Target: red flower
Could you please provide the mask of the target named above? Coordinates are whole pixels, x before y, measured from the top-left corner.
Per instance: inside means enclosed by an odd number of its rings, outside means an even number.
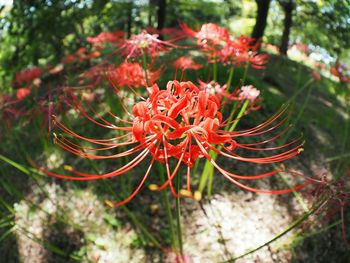
[[[255,88],[255,87],[251,85],[246,85],[248,86],[242,86],[241,89],[239,96],[240,101],[241,100],[245,100],[247,99],[252,103],[257,99],[260,94],[260,91]]]
[[[210,58],[216,60],[219,55],[220,57],[219,51],[222,45],[228,41],[229,41],[229,31],[225,28],[212,23],[203,24],[199,31],[194,31],[185,24],[183,22],[180,26],[187,35],[197,38],[197,44],[204,52],[208,54]]]
[[[252,67],[259,69],[264,67],[267,62],[268,54],[259,54],[255,51],[259,43],[253,45],[254,39],[245,36],[241,36],[238,40],[234,41],[231,40],[227,41],[220,51],[220,59],[223,63],[228,64],[236,64],[237,66],[246,65],[249,63]]]
[[[140,64],[136,63],[124,62],[119,65],[115,70],[110,70],[108,76],[111,83],[120,87],[126,86],[131,87],[138,87],[142,86],[147,87],[145,71],[143,69]],[[160,70],[153,72],[147,69],[147,75],[149,84],[151,85],[159,78]]]
[[[15,79],[14,81],[15,85],[27,84],[31,84],[33,81],[41,76],[43,72],[40,68],[36,67],[32,67],[32,68],[22,71],[16,74]]]
[[[117,31],[113,32],[102,32],[96,36],[94,37],[87,37],[87,41],[92,44],[98,44],[108,42],[115,43],[121,40],[124,36],[124,32],[122,31]]]
[[[254,128],[242,131],[228,132],[224,127],[231,124],[223,121],[220,111],[220,101],[213,95],[201,90],[191,82],[185,82],[169,81],[166,90],[160,90],[156,84],[149,88],[149,97],[137,103],[133,108],[130,120],[124,120],[114,115],[106,109],[108,113],[121,123],[121,127],[111,123],[101,116],[96,120],[89,116],[75,98],[77,107],[83,115],[99,126],[119,131],[123,134],[111,139],[95,139],[84,137],[72,131],[56,119],[56,125],[64,132],[73,137],[101,146],[97,148],[81,146],[66,138],[55,137],[55,142],[63,148],[81,157],[95,159],[121,158],[129,155],[134,156],[128,163],[110,172],[101,175],[83,173],[66,166],[73,175],[62,175],[37,167],[48,174],[59,178],[73,180],[93,180],[113,177],[126,173],[145,160],[148,155],[152,157],[144,175],[135,191],[125,200],[115,203],[116,206],[130,201],[139,191],[149,176],[153,165],[156,161],[164,164],[168,180],[163,185],[156,187],[151,187],[155,190],[161,190],[169,186],[174,196],[193,196],[191,189],[191,169],[197,159],[205,157],[226,178],[235,184],[245,189],[256,192],[274,194],[286,193],[303,188],[310,183],[310,179],[305,183],[289,189],[275,190],[266,190],[258,189],[242,184],[239,180],[254,180],[271,176],[281,171],[275,170],[256,175],[239,175],[228,171],[221,167],[209,154],[210,149],[218,154],[231,160],[262,164],[267,164],[279,162],[289,159],[301,152],[300,138],[280,146],[268,147],[263,146],[284,134],[288,128],[269,139],[253,143],[239,143],[238,140],[242,137],[252,138],[276,130],[287,118],[285,114],[286,108],[282,109],[266,121]],[[186,189],[177,194],[172,182],[182,163],[187,167],[186,178]],[[236,154],[237,149],[255,152],[264,151],[277,151],[277,153],[262,157],[247,157]],[[109,155],[98,155],[94,152],[119,148],[123,149],[115,154]],[[173,166],[169,163],[171,159],[176,159]],[[92,113],[97,116],[96,111]]]
[[[203,67],[201,66],[203,65],[198,64],[197,65],[191,57],[184,57],[184,56],[179,58],[173,62],[173,66],[178,69],[184,70],[189,69],[197,70]]]
[[[203,47],[212,46],[218,45],[229,40],[229,31],[225,28],[212,23],[203,24],[200,30],[199,31],[195,31],[188,27],[186,24],[182,23],[181,26],[184,32],[190,36],[197,38],[197,43],[198,45]]]
[[[224,85],[222,86],[218,83],[214,81],[211,81],[207,83],[200,80],[199,81],[199,89],[213,95],[217,97],[217,99],[221,102],[224,97],[227,97],[228,99],[232,99],[230,94],[226,91],[227,85]]]
[[[339,81],[342,83],[350,83],[350,77],[346,75],[350,74],[349,73],[347,67],[339,62],[339,60],[337,60],[335,66],[333,67],[331,67],[331,74],[339,78]]]
[[[89,53],[85,47],[81,47],[74,53],[66,56],[62,61],[63,64],[68,64],[76,61],[81,62],[92,58],[96,58],[100,56],[101,56],[100,52],[96,51]]]
[[[21,101],[22,100],[26,98],[31,92],[31,89],[24,87],[25,88],[21,88],[17,90],[16,95],[17,100]]]
[[[120,47],[120,49],[123,49],[121,55],[126,57],[126,59],[140,57],[144,54],[148,55],[154,58],[161,52],[168,50],[168,47],[177,47],[168,41],[163,41],[159,39],[157,34],[149,34],[145,31],[143,31],[139,34],[131,36],[128,40],[124,40],[124,41]]]
[[[81,77],[82,80],[85,81],[87,80],[92,81],[93,85],[95,85],[101,82],[105,76],[106,77],[114,68],[113,65],[105,64],[101,64],[92,67],[82,74]]]
[[[73,62],[76,58],[74,54],[71,54],[66,56],[62,59],[62,63],[64,64],[68,64]]]
[[[156,29],[158,28],[151,27],[147,27],[146,30],[149,34],[158,34],[172,36],[178,38],[183,38],[183,31],[177,28],[168,28],[170,27],[163,28],[160,30]]]

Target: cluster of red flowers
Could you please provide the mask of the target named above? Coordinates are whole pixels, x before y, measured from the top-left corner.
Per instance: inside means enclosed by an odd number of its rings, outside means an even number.
[[[335,66],[333,67],[331,67],[331,74],[332,74],[337,77],[338,77],[340,82],[343,83],[350,83],[350,74],[347,67],[339,62],[339,60],[337,60]]]
[[[67,64],[75,62],[80,62],[94,58],[100,57],[100,55],[101,55],[99,51],[89,52],[88,51],[86,48],[82,47],[83,48],[80,48],[74,53],[66,56],[62,61],[63,64]]]
[[[142,87],[140,86],[146,87],[156,82],[160,74],[160,70],[153,72],[148,69],[144,70],[141,65],[137,63],[123,62],[114,70],[110,70],[108,74],[109,74],[109,79],[113,85],[116,85],[120,87]]]
[[[188,34],[188,35],[197,39],[197,45],[206,53],[207,53],[212,61],[220,61],[225,64],[234,64],[235,66],[248,65],[248,64],[255,68],[263,68],[267,62],[267,54],[259,54],[257,51],[260,44],[255,40],[246,36],[241,36],[237,39],[230,37],[229,31],[225,28],[212,23],[208,23],[203,25],[199,31],[195,31],[191,29],[186,25],[182,24],[183,31]]]
[[[16,74],[14,81],[14,85],[20,85],[24,84],[29,85],[41,76],[43,72],[40,68],[36,67],[32,67],[32,68],[22,71]]]
[[[201,64],[197,64],[191,57],[186,57],[182,56],[184,57],[180,57],[174,61],[172,65],[177,69],[186,70],[192,69],[193,70],[197,70],[202,68],[203,67]]]
[[[112,43],[116,43],[120,41],[124,36],[124,32],[122,31],[117,31],[113,32],[103,32],[94,37],[88,37],[86,41],[94,45],[108,42]]]

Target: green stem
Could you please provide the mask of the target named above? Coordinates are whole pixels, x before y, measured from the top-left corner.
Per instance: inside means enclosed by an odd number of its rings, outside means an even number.
[[[161,194],[165,208],[167,216],[169,221],[170,231],[171,242],[174,247],[176,247],[175,229],[173,217],[171,210],[169,199],[166,191],[163,190]],[[159,172],[162,182],[165,182],[166,180],[164,174],[164,169],[161,163],[158,163],[158,168]]]
[[[228,79],[227,84],[227,90],[228,92],[231,86],[234,74],[234,66],[231,66]]]
[[[232,83],[234,72],[234,66],[232,65],[229,72],[229,76],[228,78],[226,92],[227,90],[227,97],[226,95],[223,101],[222,104],[223,105],[225,106],[225,104],[228,98],[230,88]]]
[[[204,167],[200,180],[199,184],[198,191],[202,193],[206,185],[207,185],[207,193],[209,198],[211,197],[212,185],[214,173],[214,167],[209,160],[207,160]],[[238,114],[236,120],[229,129],[229,132],[232,132],[236,127],[240,120],[244,114],[249,104],[249,100],[246,100],[243,105]],[[218,153],[214,151],[210,150],[209,154],[214,161],[217,159]],[[220,151],[223,148],[219,145],[217,149]],[[233,114],[231,114],[231,116],[228,121],[230,122],[233,116]]]
[[[149,82],[147,67],[147,59],[146,55],[144,51],[142,51],[142,65],[145,75],[147,87],[148,86],[150,85]]]
[[[286,103],[290,103],[290,102],[294,101],[294,99],[308,87],[314,80],[312,78],[310,79],[299,89],[298,90],[295,94],[286,101]]]
[[[345,158],[350,157],[350,152],[346,153],[344,153],[336,156],[330,157],[326,159],[326,162],[330,162],[341,159]]]
[[[240,120],[243,116],[249,104],[249,100],[245,100],[245,101],[236,118],[236,122],[235,120],[234,122],[229,129],[229,132],[235,131],[234,130],[238,124]],[[233,116],[232,114],[231,117],[229,120],[230,121]]]
[[[216,60],[214,60],[213,65],[213,79],[216,83],[217,79],[217,65]]]
[[[122,205],[121,208],[128,216],[132,221],[150,241],[157,247],[161,249],[162,247],[161,245],[149,231],[145,228],[131,211],[124,205]]]
[[[178,247],[179,247],[181,259],[183,256],[183,243],[182,238],[181,219],[181,212],[180,201],[180,197],[177,197],[176,200],[176,213],[177,229]],[[177,184],[176,182],[177,193],[179,193],[180,189],[180,176],[178,173],[177,178]]]
[[[305,99],[296,117],[292,123],[291,122],[292,125],[290,129],[286,134],[284,138],[285,138],[282,142],[281,144],[282,146],[289,137],[295,126],[298,122],[303,114],[311,96],[312,91],[314,86],[310,86],[310,88],[309,88]],[[303,198],[297,191],[293,191],[293,195],[296,197],[297,201],[306,213],[308,209],[306,204],[303,199]],[[311,79],[301,88],[300,88],[298,92],[293,96],[294,98],[299,94],[301,90],[303,90],[308,87],[313,81],[313,79]],[[279,174],[284,182],[288,187],[291,187],[286,177],[281,173],[279,173]]]
[[[249,66],[249,63],[247,63],[247,65],[245,67],[242,80],[241,85],[241,87],[244,86],[247,75],[248,70]]]

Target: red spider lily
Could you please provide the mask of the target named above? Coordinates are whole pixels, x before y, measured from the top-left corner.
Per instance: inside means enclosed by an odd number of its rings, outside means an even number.
[[[324,218],[327,222],[337,214],[340,213],[341,220],[342,234],[343,239],[349,247],[350,244],[346,236],[346,227],[345,223],[344,210],[349,200],[349,194],[346,188],[348,181],[344,181],[350,178],[339,179],[336,181],[329,181],[326,174],[323,174],[320,180],[315,180],[317,183],[315,188],[311,192],[311,196],[319,200],[325,199],[325,203],[316,211],[318,213],[325,212]],[[350,177],[350,169],[347,174],[347,176]]]
[[[239,99],[241,100],[245,100],[247,99],[252,103],[257,99],[260,94],[260,91],[253,86],[252,85],[248,85],[246,86],[242,86],[239,95]]]
[[[202,68],[202,65],[195,63],[193,59],[191,57],[187,57],[183,56],[174,61],[172,65],[177,69],[185,70],[188,69],[198,70],[198,69]]]
[[[30,84],[36,79],[40,77],[43,73],[43,72],[40,68],[36,67],[32,67],[32,68],[22,71],[16,74],[14,81],[14,84],[17,85],[26,84]]]
[[[350,83],[350,77],[346,76],[348,70],[346,66],[340,63],[338,59],[334,67],[331,67],[331,74],[339,78],[339,81],[342,83]]]
[[[259,42],[255,43],[254,39],[245,36],[241,36],[236,42],[231,40],[227,41],[220,51],[220,60],[225,64],[236,64],[236,66],[246,65],[248,64],[255,68],[259,69],[263,68],[267,62],[268,54],[260,54],[255,51],[257,49]]]
[[[85,137],[74,132],[56,119],[56,126],[64,132],[76,138],[100,146],[96,148],[81,146],[68,139],[55,136],[55,142],[61,147],[74,154],[85,158],[100,159],[121,158],[130,155],[134,156],[130,162],[115,170],[101,175],[83,173],[70,167],[65,167],[74,175],[63,175],[48,171],[41,167],[36,166],[49,175],[64,179],[83,181],[114,177],[126,173],[145,160],[147,156],[151,155],[151,160],[140,183],[134,192],[127,199],[113,204],[116,206],[124,204],[132,199],[139,191],[146,181],[155,162],[159,162],[165,165],[168,180],[163,185],[151,188],[159,191],[169,186],[173,196],[188,196],[194,198],[191,189],[191,169],[198,158],[206,158],[226,178],[233,183],[243,188],[254,192],[274,194],[281,194],[300,189],[311,183],[309,180],[305,183],[289,189],[275,190],[267,190],[257,189],[243,184],[239,180],[254,180],[269,177],[282,170],[274,170],[257,175],[239,175],[226,170],[219,165],[209,154],[210,149],[221,156],[233,160],[261,164],[267,164],[279,162],[289,159],[301,152],[300,138],[294,140],[283,145],[272,147],[263,147],[268,143],[283,135],[289,128],[268,139],[253,143],[239,143],[238,139],[242,137],[252,138],[274,131],[283,124],[288,117],[284,116],[287,108],[283,108],[265,122],[253,128],[247,130],[232,132],[227,131],[225,127],[233,122],[223,121],[220,111],[220,102],[215,96],[200,89],[191,82],[169,81],[166,90],[160,90],[156,84],[149,88],[149,97],[135,104],[131,113],[127,112],[131,119],[126,121],[114,115],[106,109],[107,113],[120,122],[121,127],[111,123],[91,109],[98,119],[94,119],[85,111],[76,98],[72,96],[76,106],[84,116],[99,126],[121,132],[123,135],[109,139],[94,139]],[[177,193],[173,186],[173,181],[182,163],[186,168],[186,189]],[[264,157],[247,157],[239,155],[234,151],[239,149],[255,152],[266,151],[277,151],[278,153],[268,155]],[[118,148],[131,147],[127,150],[123,150],[111,155],[97,155],[96,152]],[[175,159],[174,166],[171,170],[170,159]]]
[[[152,27],[147,27],[146,30],[149,34],[157,34],[166,35],[178,38],[183,38],[183,31],[177,28],[168,28],[170,27],[160,29],[160,30],[156,28]]]
[[[31,91],[31,89],[26,87],[22,88],[21,88],[17,90],[16,95],[17,100],[21,101],[22,100],[26,98],[26,97],[30,95]]]
[[[197,44],[204,52],[208,54],[210,59],[214,61],[220,56],[219,51],[222,45],[228,41],[229,41],[229,31],[225,28],[212,23],[203,24],[199,31],[195,31],[188,27],[185,23],[180,24],[180,25],[184,32],[188,35],[197,39]]]
[[[261,106],[259,104],[260,100],[259,96],[261,92],[252,85],[245,85],[247,86],[243,86],[239,89],[235,89],[232,93],[229,98],[232,100],[240,101],[236,107],[237,109],[248,99],[249,103],[247,111],[248,112],[252,110],[256,110],[260,109]]]
[[[114,70],[114,66],[110,64],[101,64],[94,66],[89,69],[83,73],[80,77],[81,81],[85,82],[86,81],[92,82],[92,84],[93,86],[99,84],[110,72]]]
[[[76,60],[76,56],[73,54],[71,54],[66,56],[62,59],[62,63],[64,64],[68,64],[71,63]]]
[[[147,70],[148,85],[146,79],[146,74],[144,70],[140,64],[136,63],[124,62],[119,65],[115,70],[110,70],[108,74],[109,79],[111,83],[119,87],[127,86],[128,87],[136,87],[152,85],[158,79],[160,74],[160,70],[154,72]]]
[[[227,99],[232,99],[232,96],[226,91],[227,86],[226,84],[222,86],[218,83],[214,81],[211,81],[207,83],[200,80],[199,81],[199,89],[208,93],[216,96],[219,101],[221,102],[224,97],[227,97]]]
[[[74,62],[81,62],[92,58],[96,58],[101,56],[101,53],[97,51],[96,51],[89,53],[88,52],[86,48],[82,47],[81,47],[74,53],[66,56],[62,61],[63,64],[68,64]]]
[[[184,32],[189,36],[197,38],[197,44],[202,47],[213,46],[218,45],[229,40],[229,31],[225,28],[212,23],[203,24],[200,30],[199,31],[195,31],[188,27],[185,23],[180,24],[180,25]]]
[[[119,48],[123,50],[120,56],[125,56],[127,60],[130,58],[134,58],[143,56],[145,54],[150,56],[153,58],[157,56],[161,52],[167,51],[169,47],[177,47],[168,41],[164,41],[159,39],[157,34],[150,34],[143,30],[140,34],[134,35],[128,39],[123,41],[122,45]]]
[[[122,31],[116,31],[114,32],[102,32],[96,36],[94,37],[87,37],[87,41],[92,44],[98,44],[107,42],[114,43],[115,43],[121,40],[124,36],[124,32]]]

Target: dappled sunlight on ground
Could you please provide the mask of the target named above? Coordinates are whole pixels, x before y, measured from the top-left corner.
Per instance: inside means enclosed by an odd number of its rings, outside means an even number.
[[[269,195],[258,195],[247,192],[240,191],[235,193],[224,193],[220,195],[214,195],[210,203],[206,202],[203,205],[203,209],[198,208],[192,214],[187,216],[184,223],[185,233],[185,251],[190,255],[194,262],[218,262],[239,256],[247,251],[265,243],[287,227],[286,226],[293,220],[287,208],[277,201],[277,197]],[[289,262],[291,258],[291,251],[283,250],[279,250],[277,244],[273,244],[273,246],[261,249],[257,252],[242,259],[237,260],[237,262]],[[288,238],[289,234],[283,238],[284,239]]]
[[[63,262],[61,258],[66,258],[67,262],[77,262],[71,257],[85,255],[82,262],[97,262],[101,263],[118,262],[146,262],[146,256],[144,250],[135,247],[133,244],[138,237],[130,224],[123,225],[116,219],[116,215],[110,210],[89,190],[64,190],[59,186],[55,184],[47,185],[42,189],[33,187],[31,194],[23,201],[15,205],[17,231],[16,232],[19,254],[22,262],[31,263],[58,262]],[[42,246],[46,242],[55,245],[64,253],[69,255],[57,258]],[[31,202],[38,204],[32,207]],[[47,193],[46,197],[41,190]]]

